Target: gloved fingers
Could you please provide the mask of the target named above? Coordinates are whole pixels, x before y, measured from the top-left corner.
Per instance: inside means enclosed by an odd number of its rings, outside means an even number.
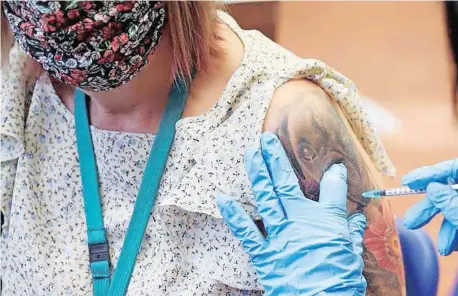
[[[346,210],[346,205],[348,189],[347,180],[347,170],[344,165],[339,163],[340,164],[334,164],[324,173],[322,178],[320,182],[320,189],[319,202],[322,203],[331,204],[335,205],[344,210]]]
[[[281,203],[276,194],[267,168],[263,158],[259,150],[247,150],[245,157],[245,162],[249,178],[252,185],[252,189],[258,209],[268,234],[274,232],[276,232],[286,219]]]
[[[363,276],[364,262],[363,257],[362,257],[364,249],[363,247],[364,233],[367,226],[367,220],[363,213],[355,213],[348,218],[349,229],[350,233],[350,238],[352,245],[353,253],[359,257],[359,263],[355,270],[359,271],[361,278],[361,288],[360,293],[356,293],[359,295],[365,295],[367,284],[365,277]]]
[[[261,136],[261,151],[272,181],[275,191],[280,199],[286,196],[288,200],[306,200],[300,188],[298,179],[283,147],[279,139],[271,132],[264,132]]]
[[[444,219],[440,228],[438,236],[438,252],[443,256],[447,256],[451,254],[456,248],[457,247],[458,235],[458,230],[455,225],[451,224],[450,222],[445,219]]]
[[[403,222],[406,228],[411,229],[416,229],[421,227],[428,223],[434,216],[440,212],[440,210],[436,208],[430,199],[426,197],[422,200],[408,209],[404,216]]]
[[[363,252],[363,247],[362,245],[364,237],[364,233],[367,226],[367,220],[365,216],[361,213],[355,213],[348,219],[350,234],[350,239],[352,243],[354,253],[359,255],[361,256]]]
[[[458,158],[456,158],[451,160],[445,161],[431,166],[427,166],[416,169],[405,175],[402,179],[402,184],[412,189],[425,189],[430,182],[437,182],[445,184],[449,183],[448,182],[448,178],[452,178],[456,182],[458,182]]]
[[[223,195],[216,198],[216,202],[222,215],[223,219],[233,233],[240,241],[245,251],[250,255],[255,255],[257,252],[263,245],[265,241],[264,237],[251,218],[240,205],[229,197],[224,195]]]
[[[428,199],[432,202],[434,206],[442,212],[446,220],[457,228],[458,228],[458,191],[452,188],[449,185],[433,182],[428,185],[426,193]]]

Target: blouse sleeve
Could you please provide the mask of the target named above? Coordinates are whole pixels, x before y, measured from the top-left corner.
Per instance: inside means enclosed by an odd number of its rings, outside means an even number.
[[[8,232],[9,217],[13,195],[18,160],[24,151],[24,136],[27,114],[35,78],[29,75],[30,65],[28,56],[15,44],[11,50],[9,56],[9,65],[0,72],[1,82],[0,137],[0,158],[1,174],[0,178],[1,198],[1,211],[4,217],[4,222],[2,226],[2,237],[6,236]]]

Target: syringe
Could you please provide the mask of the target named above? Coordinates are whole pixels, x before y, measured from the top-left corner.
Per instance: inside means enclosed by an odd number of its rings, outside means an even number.
[[[426,192],[426,189],[416,190],[411,189],[407,187],[402,187],[400,188],[395,188],[383,189],[368,191],[363,193],[362,196],[366,198],[378,198],[391,196],[408,195],[417,194],[421,194]],[[448,185],[453,189],[458,190],[458,184],[452,184],[454,185]]]

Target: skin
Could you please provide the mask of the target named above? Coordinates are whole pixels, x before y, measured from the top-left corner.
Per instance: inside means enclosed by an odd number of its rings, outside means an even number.
[[[313,200],[318,200],[319,192],[319,182],[324,172],[334,163],[344,163],[348,171],[348,190],[347,211],[349,215],[356,212],[362,212],[367,216],[370,229],[383,213],[392,213],[387,205],[369,201],[361,197],[361,193],[374,188],[358,151],[346,127],[330,102],[326,94],[315,84],[305,81],[291,81],[279,88],[275,94],[266,118],[264,129],[275,133],[279,138],[292,164],[300,183],[301,189],[306,197]],[[367,295],[402,295],[404,290],[404,280],[403,269],[397,233],[392,222],[392,216],[387,215],[390,223],[384,224],[375,229],[387,234],[379,239],[388,241],[385,252],[380,253],[377,248],[374,252],[369,248],[365,247],[363,256],[365,263],[365,269],[364,274],[368,282],[368,288]],[[376,257],[383,255],[382,262]],[[364,245],[368,242],[366,236]],[[373,248],[373,243],[368,245]]]

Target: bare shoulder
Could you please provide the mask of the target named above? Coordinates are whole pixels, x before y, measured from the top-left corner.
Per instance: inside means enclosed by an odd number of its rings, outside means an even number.
[[[323,98],[329,99],[323,90],[316,84],[305,79],[298,79],[296,80],[292,80],[285,83],[276,90],[271,101],[268,112],[265,119],[264,126],[264,130],[271,130],[269,127],[276,125],[280,115],[285,108],[298,102],[305,103],[319,107],[325,107],[327,102],[322,102]]]

